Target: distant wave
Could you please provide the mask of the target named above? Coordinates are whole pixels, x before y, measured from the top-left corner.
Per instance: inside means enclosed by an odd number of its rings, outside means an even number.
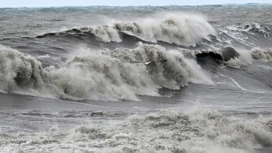
[[[224,28],[215,30],[218,31],[216,32],[203,18],[202,22],[198,22],[198,20],[192,21],[186,21],[190,23],[180,24],[185,21],[181,21],[176,18],[172,19],[167,18],[159,22],[155,22],[154,25],[145,23],[139,23],[135,22],[131,23],[114,23],[113,25],[109,25],[94,27],[90,27],[76,28],[62,32],[50,33],[43,34],[36,37],[37,38],[58,37],[62,37],[66,38],[73,37],[77,39],[88,39],[85,37],[91,38],[90,42],[93,41],[99,41],[102,43],[108,43],[112,42],[119,43],[130,41],[140,42],[139,41],[151,44],[159,44],[164,43],[171,44],[186,48],[192,48],[197,47],[209,49],[221,48],[226,46],[243,47],[249,49],[256,47],[267,48],[272,47],[272,43],[271,32],[269,28],[261,25],[257,23],[246,23],[239,25],[228,26]]]
[[[235,45],[237,46],[251,48],[256,47],[260,47],[264,48],[268,47],[272,47],[272,42],[271,31],[267,26],[261,25],[258,23],[243,23],[239,25],[233,25],[222,28],[217,30],[218,38],[222,43],[225,43],[225,45]]]
[[[42,38],[50,36],[63,35],[91,35],[95,36],[99,40],[105,42],[120,42],[123,40],[119,33],[127,34],[138,38],[144,41],[156,43],[160,41],[169,43],[188,47],[191,46],[195,46],[204,39],[209,40],[209,35],[217,35],[214,29],[205,19],[205,18],[199,15],[191,14],[164,14],[163,16],[159,16],[148,18],[133,22],[129,22],[117,21],[112,24],[102,26],[90,27],[76,28],[62,32],[54,33],[48,33],[41,35],[37,36],[37,38]]]

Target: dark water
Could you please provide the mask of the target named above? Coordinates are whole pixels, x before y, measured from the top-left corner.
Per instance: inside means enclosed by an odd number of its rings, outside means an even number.
[[[272,145],[272,98],[272,69],[271,62],[272,58],[271,15],[272,5],[220,5],[214,6],[182,7],[178,6],[158,7],[78,7],[56,8],[26,8],[14,9],[4,8],[0,9],[0,143],[0,152],[123,152],[129,153],[134,152],[230,153],[270,153]]]

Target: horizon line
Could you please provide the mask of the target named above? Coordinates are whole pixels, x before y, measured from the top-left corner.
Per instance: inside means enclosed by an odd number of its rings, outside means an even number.
[[[209,4],[191,5],[85,5],[87,6],[81,5],[72,5],[54,6],[18,6],[20,7],[15,6],[1,7],[0,5],[0,9],[11,9],[28,8],[63,8],[68,7],[66,8],[73,7],[106,7],[161,7],[178,6],[193,6],[191,7],[198,6],[219,6],[236,5],[272,5],[272,1],[271,3],[231,3],[213,4]]]

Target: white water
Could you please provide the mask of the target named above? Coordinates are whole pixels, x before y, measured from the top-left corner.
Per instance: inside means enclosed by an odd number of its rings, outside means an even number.
[[[197,83],[212,84],[212,80],[206,75],[194,59],[186,59],[181,51],[173,50],[168,51],[164,48],[160,46],[139,44],[138,48],[132,49],[123,49],[107,52],[93,52],[87,49],[82,49],[76,56],[72,56],[62,68],[49,67],[43,68],[39,62],[30,56],[26,56],[13,49],[1,45],[1,52],[0,56],[1,60],[1,82],[0,89],[6,91],[11,92],[20,91],[24,91],[39,95],[50,96],[59,98],[78,99],[91,99],[114,100],[119,99],[134,100],[138,100],[137,95],[146,95],[159,96],[157,90],[162,87],[173,89],[178,89],[182,87],[187,86],[189,82]],[[147,65],[143,64],[151,61],[160,61],[167,60],[167,62],[157,62]]]
[[[213,13],[210,17],[220,29],[228,25],[238,25],[252,19],[260,21],[261,26],[236,29],[227,29],[231,38],[227,37],[217,42],[222,36],[212,37],[212,43],[207,36],[216,34],[204,16],[190,13],[184,14],[174,12],[153,15],[157,8],[123,8],[102,10],[90,8],[90,12],[81,11],[77,12],[66,8],[50,8],[49,10],[56,9],[58,13],[45,12],[31,13],[19,12],[3,13],[1,21],[8,24],[3,24],[2,38],[22,36],[32,36],[34,31],[49,31],[50,37],[9,39],[1,40],[4,44],[18,48],[19,51],[0,45],[0,88],[1,92],[0,101],[0,152],[26,152],[81,152],[85,153],[94,152],[130,152],[219,153],[271,153],[271,105],[271,79],[270,63],[264,63],[271,61],[270,50],[246,51],[237,49],[241,56],[230,61],[229,66],[242,69],[234,69],[205,61],[203,65],[204,70],[196,63],[194,55],[190,50],[179,49],[174,45],[168,45],[174,48],[170,50],[158,45],[146,45],[140,44],[134,48],[124,49],[119,31],[128,33],[142,39],[154,42],[163,41],[173,44],[188,46],[200,45],[200,52],[204,43],[210,51],[227,46],[235,46],[237,39],[242,45],[255,46],[261,44],[269,44],[269,38],[265,39],[260,34],[263,25],[268,22],[270,18],[269,9],[262,9],[266,14],[261,14],[255,9],[247,9],[248,12],[256,12],[249,15],[232,6],[208,6],[200,9],[206,14]],[[91,48],[78,48],[74,54],[66,54],[82,43],[91,46],[95,43],[102,44],[101,48],[113,45],[117,50],[110,49],[98,51]],[[52,26],[59,28],[66,27],[71,30],[74,25],[80,30],[79,35],[72,36],[66,30],[63,34],[50,35]],[[64,63],[58,67],[42,67],[38,60],[45,61],[46,66],[52,58]],[[192,105],[197,103],[202,106],[225,112],[224,116],[214,111],[198,108],[184,112]],[[108,23],[108,16],[105,22],[100,22],[103,12],[109,15],[113,22]],[[100,41],[96,43],[88,40],[91,33]],[[130,21],[112,19],[119,16],[132,18]],[[108,115],[106,111],[119,110],[119,112]],[[162,87],[179,90],[157,90]],[[41,52],[46,56],[33,57]],[[157,9],[172,10],[167,7],[161,7]],[[134,11],[128,13],[122,9],[130,9]],[[84,101],[69,101],[72,99],[80,100]],[[209,41],[200,42],[203,38]],[[55,48],[61,48],[61,53]],[[55,97],[50,99],[40,97]],[[140,99],[142,101],[127,101]],[[55,58],[55,53],[60,56]],[[138,16],[142,19],[133,18]],[[214,86],[212,79],[216,82]],[[25,95],[34,95],[35,97]]]
[[[155,43],[159,41],[167,42],[167,43],[179,45],[186,46],[186,47],[195,46],[204,39],[209,41],[209,35],[217,36],[215,29],[208,23],[206,18],[200,14],[186,13],[174,12],[176,13],[162,13],[156,13],[149,17],[138,19],[133,20],[135,21],[117,20],[110,20],[109,18],[109,23],[105,25],[100,25],[82,28],[75,28],[78,32],[83,33],[85,32],[90,33],[97,37],[100,41],[107,42],[121,42],[122,39],[118,32],[123,32],[130,35],[137,37],[143,40]],[[75,31],[65,31],[59,33],[68,33],[73,34]]]
[[[243,66],[252,64],[253,60],[251,55],[250,52],[250,51],[242,49],[236,49],[236,50],[239,54],[239,56],[232,59],[227,62],[227,65],[231,67],[237,68],[241,68],[239,67]]]
[[[254,153],[259,148],[272,145],[271,127],[272,123],[271,119],[263,118],[248,120],[241,118],[237,118],[225,117],[216,112],[199,108],[195,108],[185,112],[181,112],[172,110],[168,110],[144,115],[134,115],[129,117],[123,121],[114,121],[92,122],[89,124],[85,124],[78,127],[67,129],[63,129],[53,126],[49,131],[30,133],[19,132],[21,133],[0,134],[0,140],[2,145],[0,145],[0,152],[52,152],[56,153],[63,152],[76,152],[80,153],[93,152],[127,152],[139,152],[143,153],[156,152],[175,152],[198,153]]]

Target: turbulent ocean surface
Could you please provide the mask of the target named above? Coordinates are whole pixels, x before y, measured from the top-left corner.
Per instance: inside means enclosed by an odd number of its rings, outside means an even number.
[[[151,7],[74,7],[52,8],[0,8],[0,152],[7,153],[49,153],[53,152],[60,153],[66,152],[87,153],[215,153],[272,153],[272,147],[272,5],[247,4],[249,5],[183,6]]]

